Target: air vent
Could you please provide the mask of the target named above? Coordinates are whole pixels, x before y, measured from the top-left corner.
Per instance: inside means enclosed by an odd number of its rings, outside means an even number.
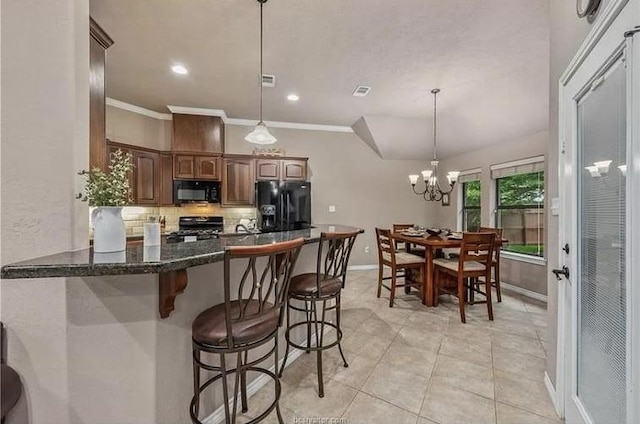
[[[355,89],[353,93],[353,96],[358,97],[364,97],[368,95],[371,89],[371,87],[359,85]]]
[[[275,87],[276,83],[276,79],[275,75],[262,74],[262,85],[265,87]]]

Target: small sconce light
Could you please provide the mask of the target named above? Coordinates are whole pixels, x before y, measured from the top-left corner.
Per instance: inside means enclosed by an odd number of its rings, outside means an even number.
[[[584,168],[589,171],[592,178],[593,177],[600,177],[601,175],[599,172],[597,167],[595,166],[588,166]]]
[[[602,161],[594,162],[594,165],[597,169],[598,173],[602,176],[606,176],[608,173],[610,165],[612,161],[610,160],[604,160],[606,161]]]
[[[621,165],[619,165],[618,168],[624,177],[626,177],[627,173],[627,165],[625,164]]]

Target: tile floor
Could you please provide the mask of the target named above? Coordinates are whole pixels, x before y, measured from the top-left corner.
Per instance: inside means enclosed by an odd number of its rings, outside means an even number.
[[[303,354],[284,371],[280,404],[284,421],[288,423],[332,422],[349,424],[366,423],[450,424],[477,423],[512,424],[559,423],[543,382],[543,376],[546,365],[545,339],[546,329],[545,304],[506,292],[501,303],[494,303],[495,322],[489,322],[484,304],[468,306],[467,324],[460,324],[457,300],[444,295],[438,308],[425,308],[414,295],[406,295],[399,289],[394,308],[388,308],[389,292],[384,290],[380,300],[375,297],[377,271],[357,271],[349,273],[343,296],[343,347],[350,367],[344,368],[336,348],[324,352],[325,398],[318,398],[315,354]],[[239,422],[245,421],[274,399],[272,382],[249,399],[249,411]],[[275,411],[265,422],[276,423]]]

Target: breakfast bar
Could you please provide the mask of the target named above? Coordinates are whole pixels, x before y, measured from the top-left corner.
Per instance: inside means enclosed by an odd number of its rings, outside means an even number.
[[[239,234],[233,233],[221,234],[219,238],[191,242],[173,243],[164,243],[159,246],[145,246],[140,243],[128,243],[126,251],[110,253],[96,253],[90,248],[77,251],[65,252],[19,262],[3,266],[1,272],[1,279],[47,278],[54,277],[81,277],[144,274],[158,274],[159,294],[159,313],[161,318],[166,318],[174,309],[175,297],[185,290],[188,281],[187,268],[218,262],[223,259],[225,248],[233,246],[256,246],[292,240],[302,237],[306,244],[318,242],[322,233],[349,232],[355,231],[364,232],[364,230],[344,225],[317,225],[312,228],[292,231],[251,234]]]

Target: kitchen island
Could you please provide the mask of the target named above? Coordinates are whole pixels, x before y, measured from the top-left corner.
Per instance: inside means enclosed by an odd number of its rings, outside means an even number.
[[[2,279],[42,278],[53,277],[80,277],[158,273],[159,295],[159,313],[162,318],[167,318],[174,308],[175,297],[185,290],[187,283],[187,268],[223,261],[225,248],[232,246],[251,246],[269,244],[291,240],[302,237],[306,244],[318,242],[322,232],[365,232],[359,228],[341,225],[317,225],[309,229],[291,231],[249,234],[239,233],[223,234],[217,239],[177,243],[164,243],[159,246],[146,247],[140,243],[128,243],[126,251],[111,253],[95,253],[91,248],[70,252],[65,252],[10,264],[3,266],[0,275]]]

